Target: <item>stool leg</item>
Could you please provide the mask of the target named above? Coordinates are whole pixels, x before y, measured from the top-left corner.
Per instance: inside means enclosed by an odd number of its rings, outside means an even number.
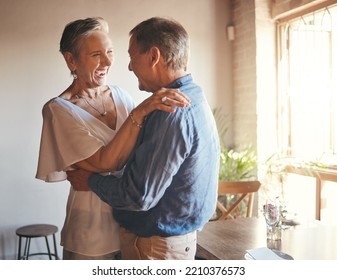
[[[55,259],[58,260],[59,259],[57,251],[56,238],[54,233],[53,236],[53,241],[54,245]]]
[[[16,259],[20,260],[21,258],[21,243],[22,239],[21,241],[22,237],[20,235],[19,237],[19,241],[18,254],[18,258]]]
[[[49,257],[50,261],[52,259],[50,249],[48,239],[46,235],[45,237],[46,243]]]
[[[24,250],[23,259],[28,260],[29,257],[30,245],[31,238],[29,237],[26,238],[25,246]]]

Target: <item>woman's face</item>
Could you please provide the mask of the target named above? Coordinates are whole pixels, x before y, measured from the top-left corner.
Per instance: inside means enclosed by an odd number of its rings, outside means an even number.
[[[79,54],[77,59],[75,59],[76,69],[76,73],[78,77],[78,82],[83,83],[83,86],[88,88],[97,87],[106,84],[106,77],[113,60],[113,51],[111,39],[109,38],[108,34],[103,31],[91,31],[89,35],[82,39],[79,43]]]

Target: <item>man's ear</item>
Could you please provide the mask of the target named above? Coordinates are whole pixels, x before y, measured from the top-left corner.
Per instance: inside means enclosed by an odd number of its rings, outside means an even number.
[[[151,47],[149,51],[150,57],[150,62],[151,66],[154,66],[159,62],[161,54],[160,50],[156,47]]]
[[[73,54],[69,52],[65,52],[63,55],[68,67],[70,70],[71,71],[75,71],[77,67]]]

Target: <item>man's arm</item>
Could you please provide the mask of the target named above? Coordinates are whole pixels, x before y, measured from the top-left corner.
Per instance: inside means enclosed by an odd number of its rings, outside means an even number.
[[[177,172],[184,160],[191,147],[190,140],[188,135],[186,122],[181,118],[183,114],[177,111],[175,114],[170,114],[158,112],[154,112],[149,118],[145,129],[140,136],[140,143],[131,156],[126,169],[121,179],[113,176],[103,176],[96,174],[91,175],[88,180],[91,189],[104,201],[113,207],[123,210],[142,211],[147,210],[155,206],[164,194],[166,190],[170,185],[173,177]]]
[[[77,163],[76,166],[79,168],[94,172],[104,172],[112,170],[118,170],[122,169],[135,145],[138,137],[143,119],[151,112],[155,110],[160,110],[171,113],[175,112],[175,106],[182,107],[189,105],[189,98],[186,96],[177,89],[162,89],[146,99],[133,110],[133,116],[130,115],[123,124],[114,138],[110,142],[108,145],[102,147],[91,156],[83,161]],[[167,97],[165,103],[160,100],[164,95]]]

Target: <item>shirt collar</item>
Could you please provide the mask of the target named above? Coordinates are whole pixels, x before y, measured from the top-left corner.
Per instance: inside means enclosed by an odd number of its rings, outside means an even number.
[[[168,88],[179,88],[191,82],[192,82],[192,76],[191,74],[187,74],[187,75],[181,77],[176,80],[167,87]]]

